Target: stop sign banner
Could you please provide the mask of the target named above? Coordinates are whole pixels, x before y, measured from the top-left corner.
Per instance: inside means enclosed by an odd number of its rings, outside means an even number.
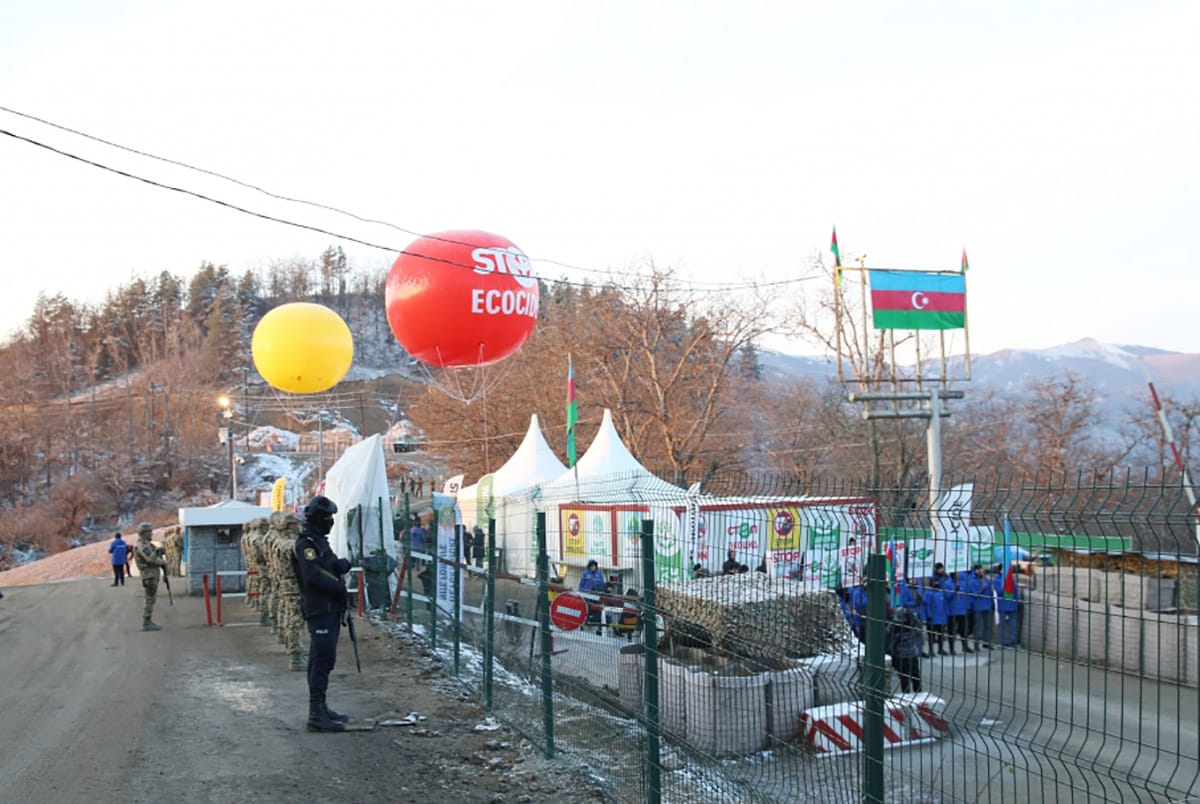
[[[585,623],[587,615],[587,604],[583,597],[575,593],[568,592],[557,595],[550,605],[550,618],[553,624],[561,630],[566,631],[576,630]]]

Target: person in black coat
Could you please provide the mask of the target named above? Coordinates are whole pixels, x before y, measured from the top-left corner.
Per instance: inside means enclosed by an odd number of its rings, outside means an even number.
[[[314,731],[343,731],[346,717],[327,708],[326,699],[329,675],[335,665],[338,637],[347,602],[347,590],[342,578],[351,568],[350,562],[335,555],[327,540],[337,508],[333,501],[323,496],[316,496],[304,508],[304,524],[295,546],[296,573],[301,592],[300,607],[310,635],[310,648],[307,666],[309,699],[308,729]]]

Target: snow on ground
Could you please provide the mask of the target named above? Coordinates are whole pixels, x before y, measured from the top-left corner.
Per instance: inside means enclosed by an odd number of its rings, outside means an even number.
[[[0,588],[13,587],[94,577],[111,577],[111,559],[108,549],[112,539],[108,539],[78,547],[31,562],[0,573]],[[165,529],[159,528],[152,535],[152,541],[161,544]],[[123,538],[131,547],[136,541],[138,536],[134,533],[123,534]]]

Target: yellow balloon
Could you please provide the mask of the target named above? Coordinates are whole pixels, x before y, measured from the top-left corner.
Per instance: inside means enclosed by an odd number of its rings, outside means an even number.
[[[322,305],[304,302],[280,305],[266,314],[255,328],[251,346],[255,367],[268,383],[279,390],[295,393],[317,393],[333,387],[345,376],[353,360],[353,338],[348,326],[337,313]]]

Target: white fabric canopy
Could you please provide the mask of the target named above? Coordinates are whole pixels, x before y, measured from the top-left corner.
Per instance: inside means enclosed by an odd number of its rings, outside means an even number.
[[[542,487],[542,500],[570,500],[578,502],[634,502],[647,500],[681,502],[687,497],[685,491],[659,478],[644,468],[630,452],[616,432],[610,409],[605,409],[599,430],[584,455],[580,457],[575,466]]]
[[[540,429],[537,413],[531,415],[530,424],[522,443],[509,459],[491,475],[493,499],[522,493],[537,485],[557,477],[565,471],[565,467],[548,445]],[[479,492],[479,482],[459,490],[458,503],[465,523],[469,527],[478,523],[477,500]]]
[[[382,437],[376,433],[347,449],[327,473],[323,493],[339,507],[328,542],[338,556],[350,558],[355,562],[381,548],[390,556],[395,556],[391,503],[388,489]]]

